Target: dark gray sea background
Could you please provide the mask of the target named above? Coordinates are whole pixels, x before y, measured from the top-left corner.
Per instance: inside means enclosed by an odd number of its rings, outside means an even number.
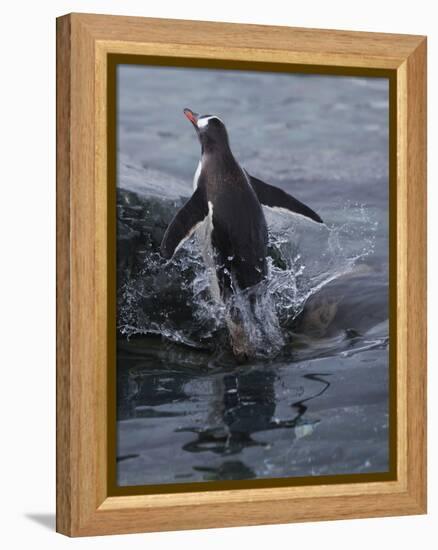
[[[171,68],[121,65],[118,69],[117,114],[117,269],[118,291],[117,330],[117,479],[120,486],[382,472],[389,470],[388,362],[389,344],[388,301],[388,83],[387,79]],[[182,113],[184,106],[203,114],[216,114],[226,123],[234,156],[249,173],[286,190],[318,212],[326,224],[322,226],[292,214],[265,209],[270,232],[269,271],[259,313],[265,332],[254,330],[258,358],[245,365],[237,365],[230,351],[222,309],[210,299],[207,274],[196,235],[186,242],[171,261],[163,260],[157,250],[170,218],[192,193],[192,180],[201,152],[194,130]]]

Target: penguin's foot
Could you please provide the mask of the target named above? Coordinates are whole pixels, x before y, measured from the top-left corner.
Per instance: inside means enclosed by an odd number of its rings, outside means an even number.
[[[254,346],[250,342],[242,324],[233,321],[229,319],[227,324],[229,330],[231,347],[232,347],[233,354],[239,364],[247,363],[255,354]]]

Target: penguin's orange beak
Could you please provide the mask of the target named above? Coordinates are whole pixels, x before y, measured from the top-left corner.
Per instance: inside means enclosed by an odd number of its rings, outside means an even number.
[[[187,108],[185,108],[183,112],[190,122],[192,122],[193,125],[197,126],[198,118],[199,118],[199,114],[194,112]]]

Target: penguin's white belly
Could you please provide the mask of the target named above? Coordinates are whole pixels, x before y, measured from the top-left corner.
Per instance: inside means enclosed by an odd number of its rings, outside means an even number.
[[[193,182],[193,189],[195,190],[197,189],[199,177],[202,169],[202,161],[200,160],[198,164],[197,168],[194,175]]]
[[[220,289],[217,277],[213,246],[212,245],[213,217],[213,205],[209,200],[208,205],[208,214],[204,221],[196,231],[196,235],[201,248],[203,258],[208,274],[210,282],[210,292],[215,301],[220,302],[221,300]]]

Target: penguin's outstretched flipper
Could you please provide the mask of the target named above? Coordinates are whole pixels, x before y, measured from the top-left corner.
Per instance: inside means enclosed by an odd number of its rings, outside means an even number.
[[[247,173],[250,182],[261,204],[273,208],[282,208],[309,218],[318,223],[323,223],[323,221],[317,213],[307,206],[281,189],[266,183],[252,176]]]
[[[180,244],[192,235],[198,225],[205,219],[208,214],[208,206],[203,193],[198,188],[192,196],[177,213],[169,225],[166,231],[161,244],[160,249],[161,254],[164,258],[169,259],[173,256]]]

